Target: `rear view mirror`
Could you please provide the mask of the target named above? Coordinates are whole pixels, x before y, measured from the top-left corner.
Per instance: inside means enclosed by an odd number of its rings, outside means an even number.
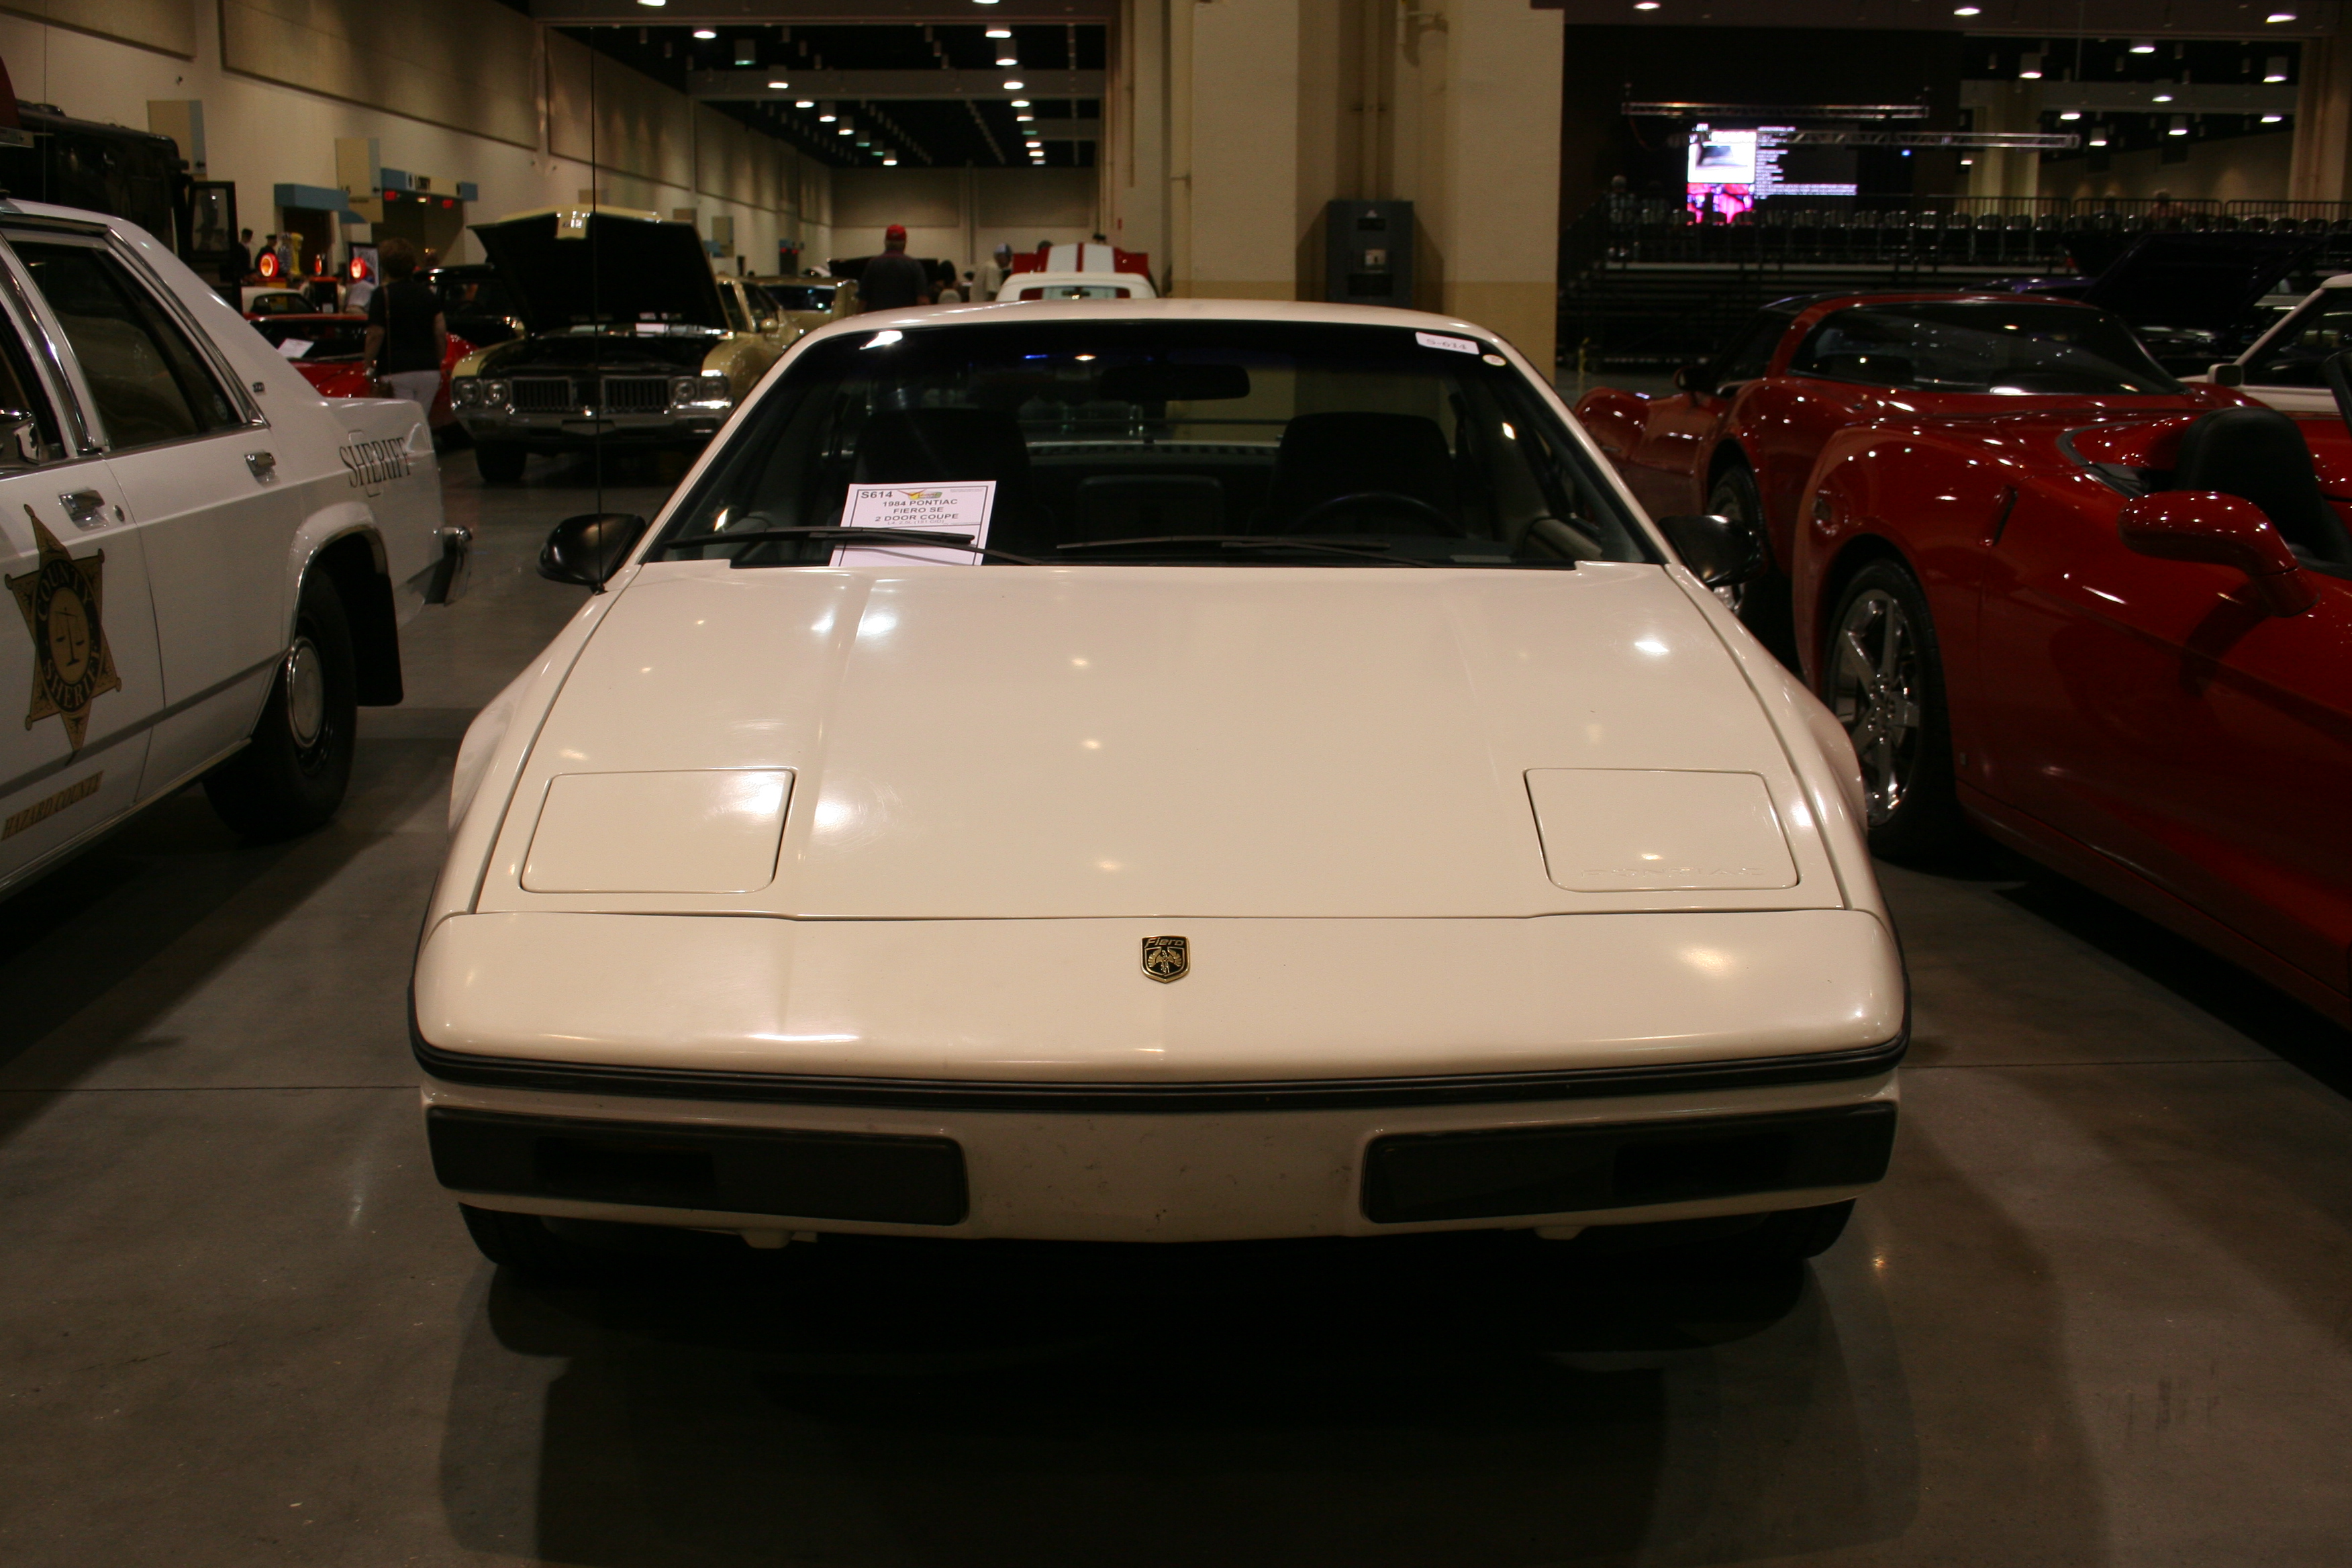
[[[1704,380],[1706,366],[1699,364],[1686,364],[1677,368],[1673,374],[1673,384],[1678,390],[1687,392],[1701,392],[1706,390]]]
[[[1100,380],[1100,395],[1105,400],[1142,404],[1184,401],[1230,400],[1248,397],[1251,384],[1245,366],[1225,363],[1186,364],[1142,363],[1112,366],[1104,372]]]
[[[2243,385],[2245,382],[2245,366],[2234,362],[2223,362],[2210,366],[2209,378],[2211,384],[2221,387],[2236,388]]]
[[[1688,514],[1665,517],[1657,521],[1683,563],[1706,587],[1734,586],[1750,581],[1761,572],[1765,559],[1765,542],[1761,527],[1751,521],[1717,514]]]
[[[559,522],[550,533],[539,558],[539,574],[552,581],[585,586],[598,593],[622,565],[648,526],[646,518],[635,514],[595,513],[574,516]]]
[[[2273,616],[2293,616],[2313,607],[2317,599],[2288,545],[2262,510],[2244,498],[2210,491],[2168,491],[2131,499],[2122,508],[2117,527],[2124,545],[2137,553],[2165,559],[2206,563],[2234,567],[2244,574],[2264,609]]]

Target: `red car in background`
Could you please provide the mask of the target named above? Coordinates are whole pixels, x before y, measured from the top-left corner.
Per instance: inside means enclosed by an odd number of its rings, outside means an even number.
[[[1933,853],[1966,823],[2152,917],[2352,1026],[2352,434],[2343,420],[2294,417],[2173,382],[2104,324],[1945,300],[1806,301],[1789,320],[1759,386],[1736,395],[1730,439],[1753,441],[1761,505],[1791,590],[1789,631],[1804,672],[1852,737],[1862,766],[1874,848],[1898,858]],[[1672,491],[1655,461],[1643,481],[1659,504],[1688,507],[1691,489]],[[1727,492],[1707,452],[1685,469]]]
[[[363,366],[367,318],[358,313],[277,314],[256,320],[254,325],[322,395],[340,397],[378,397],[387,395],[383,384],[368,375]],[[454,367],[474,349],[472,344],[452,334],[441,368],[441,383],[429,414],[429,425],[437,438],[458,428],[450,398],[449,375]]]
[[[1784,659],[1793,661],[1788,580],[1801,497],[1823,447],[1841,431],[1888,418],[1996,420],[2061,407],[2087,418],[2196,410],[2251,401],[2223,388],[2180,384],[2156,364],[2120,318],[2084,304],[2013,295],[1916,294],[1801,296],[1763,309],[1716,360],[1677,372],[1675,395],[1653,395],[1603,387],[1587,394],[1575,414],[1653,515],[1717,513],[1762,523],[1769,543],[1766,568],[1740,596],[1741,618]],[[1955,379],[1905,357],[1901,332],[1873,330],[1871,322],[1886,317],[1947,324],[1964,333],[2029,337],[2074,350],[2079,364],[2060,353],[2028,382],[1988,380],[1970,373]]]

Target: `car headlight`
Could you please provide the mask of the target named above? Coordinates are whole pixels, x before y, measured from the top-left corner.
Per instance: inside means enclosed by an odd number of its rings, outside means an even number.
[[[452,401],[458,408],[472,408],[481,406],[483,389],[478,378],[455,378],[451,384]]]
[[[723,374],[706,372],[698,376],[680,376],[673,378],[671,390],[672,403],[675,408],[705,411],[727,411],[734,405],[734,396],[727,377]]]

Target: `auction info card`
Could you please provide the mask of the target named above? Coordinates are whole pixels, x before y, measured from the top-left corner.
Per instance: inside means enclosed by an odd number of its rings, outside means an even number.
[[[919,486],[850,485],[842,524],[844,528],[882,528],[966,536],[973,545],[985,545],[997,483],[991,481],[947,481]],[[833,561],[835,566],[884,566],[919,562],[976,565],[982,558],[971,549],[878,542],[873,546],[852,545],[837,548]]]

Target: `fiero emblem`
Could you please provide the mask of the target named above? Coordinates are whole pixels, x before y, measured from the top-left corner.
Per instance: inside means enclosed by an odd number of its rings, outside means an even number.
[[[1141,965],[1145,975],[1157,982],[1171,983],[1183,977],[1189,973],[1189,944],[1186,937],[1179,935],[1144,936],[1141,950]]]

